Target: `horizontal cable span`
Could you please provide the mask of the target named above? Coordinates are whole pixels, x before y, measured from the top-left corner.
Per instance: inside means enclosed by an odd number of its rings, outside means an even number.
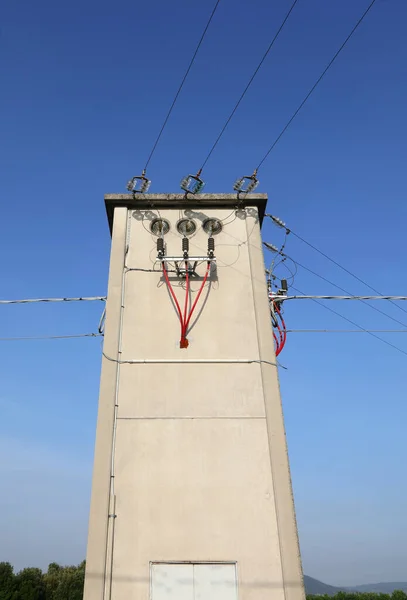
[[[279,299],[284,300],[312,299],[328,300],[359,300],[363,301],[368,300],[407,301],[407,296],[328,296],[316,295],[284,296],[280,296],[276,295],[274,299],[279,300]]]
[[[103,333],[85,333],[83,334],[64,335],[48,336],[42,336],[20,337],[0,337],[0,341],[21,341],[42,340],[68,339],[78,338],[95,337],[99,337],[103,336]]]
[[[66,302],[89,301],[106,301],[107,297],[105,296],[98,296],[94,297],[82,297],[60,298],[43,298],[29,299],[7,300],[0,300],[0,304],[19,304],[36,303],[59,302]]]
[[[365,330],[357,329],[287,329],[286,332],[289,333],[407,333],[407,329],[388,329],[390,330],[382,329],[363,329]]]
[[[267,364],[273,366],[277,366],[277,364],[268,360],[258,359],[226,358],[212,358],[180,359],[160,358],[146,359],[142,358],[138,359],[117,359],[109,356],[102,351],[103,356],[108,360],[120,364],[251,364],[255,363],[260,364]]]

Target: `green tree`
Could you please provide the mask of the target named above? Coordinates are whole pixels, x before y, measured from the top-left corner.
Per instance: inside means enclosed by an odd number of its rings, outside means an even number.
[[[78,567],[72,566],[64,567],[61,572],[60,581],[53,600],[82,600],[83,596],[84,579],[85,571],[85,564],[84,562],[77,566]]]
[[[13,596],[13,600],[45,600],[45,584],[43,574],[41,570],[37,568],[25,568],[15,576],[15,590]]]
[[[15,577],[12,565],[7,562],[0,562],[0,600],[12,600],[15,588]]]
[[[407,593],[401,590],[394,590],[391,596],[391,600],[407,600]]]
[[[43,576],[44,580],[45,590],[45,600],[54,600],[56,593],[58,587],[60,582],[62,568],[59,564],[55,563],[50,563],[48,567],[47,573]]]

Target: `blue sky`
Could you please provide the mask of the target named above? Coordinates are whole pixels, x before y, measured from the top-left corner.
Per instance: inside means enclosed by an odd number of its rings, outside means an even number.
[[[4,4],[1,10],[0,58],[2,89],[0,97],[2,222],[1,250],[2,298],[95,295],[106,293],[110,240],[103,204],[104,193],[124,192],[127,180],[141,169],[214,3],[154,0],[148,3],[98,0],[21,2]],[[407,579],[405,444],[405,356],[365,334],[291,334],[280,361],[288,368],[280,373],[304,571],[335,585]],[[406,294],[405,258],[407,115],[407,3],[403,0],[378,0],[361,27],[259,173],[260,191],[269,193],[269,211],[283,219],[287,225],[385,293]],[[16,567],[79,562],[85,555],[101,351],[99,340],[0,342],[2,373],[0,391],[0,470],[3,484],[0,499],[0,560],[10,560]],[[287,10],[289,0],[222,0],[178,103],[149,169],[153,192],[177,192],[182,175],[197,170]],[[208,192],[229,192],[236,177],[250,173],[368,4],[367,0],[299,0],[284,30],[204,172]],[[1,337],[67,334],[95,331],[103,307],[99,303],[74,305],[0,306]],[[356,294],[370,292],[291,235],[285,251],[300,262]],[[285,314],[288,328],[349,328],[349,324],[309,301],[286,304]],[[329,304],[366,328],[391,329],[398,325],[357,302]],[[299,268],[295,286],[309,294],[338,294],[336,289]],[[282,231],[265,221],[262,238],[279,245]],[[407,313],[383,304],[379,307],[407,325]],[[389,334],[384,337],[407,352],[405,334]]]

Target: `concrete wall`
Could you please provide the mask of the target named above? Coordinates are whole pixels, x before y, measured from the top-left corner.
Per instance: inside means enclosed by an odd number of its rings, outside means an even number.
[[[267,298],[257,209],[247,209],[238,215],[229,209],[201,208],[192,214],[199,228],[190,241],[190,255],[206,255],[207,239],[200,222],[208,215],[224,220],[224,230],[215,237],[217,264],[198,303],[197,318],[188,337],[189,349],[179,349],[180,325],[161,273],[153,272],[157,243],[148,226],[156,211],[115,209],[106,327],[99,409],[84,600],[147,600],[150,596],[150,563],[155,561],[236,562],[240,600],[280,599],[299,600],[303,597],[302,577],[278,383]],[[181,237],[176,230],[179,210],[161,210],[161,216],[171,221],[171,230],[165,237],[168,255],[181,255]],[[180,303],[184,301],[183,283],[174,275],[170,276]],[[202,279],[193,282],[192,301]],[[159,362],[150,364],[131,363],[142,359]],[[202,277],[206,265],[199,266],[198,272]]]

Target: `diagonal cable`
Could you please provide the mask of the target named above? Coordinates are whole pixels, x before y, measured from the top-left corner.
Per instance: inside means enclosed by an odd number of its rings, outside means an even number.
[[[289,258],[294,262],[298,265],[298,266],[331,285],[349,295],[355,297],[352,293],[323,276],[307,267],[290,257]],[[361,299],[358,300],[365,304],[370,308],[383,315],[395,322],[403,326],[403,327],[407,327],[407,324],[402,322],[376,307],[371,305],[368,301]]]
[[[147,161],[145,165],[144,171],[146,171],[159,142],[165,128],[179,96],[191,69],[200,48],[213,18],[220,2],[220,0],[217,0],[210,16],[203,32],[197,46],[184,75],[170,107],[165,118],[158,135],[155,141],[148,157]]]
[[[368,283],[352,272],[335,260],[315,246],[309,242],[292,230],[290,228],[290,233],[294,236],[317,252],[331,262],[358,281],[374,292],[379,295],[383,295],[382,293],[373,287]],[[390,299],[389,301],[403,312],[407,313],[407,310]]]
[[[256,170],[257,172],[289,127],[303,107],[324,77],[327,72],[335,61],[355,32],[373,6],[376,0],[372,0],[371,2],[363,14],[359,19],[338,50],[325,68],[319,77],[288,121],[258,164]]]
[[[362,331],[370,335],[383,343],[404,354],[407,355],[407,352],[377,335],[370,330],[364,328],[354,321],[348,318],[342,314],[333,309],[332,309],[321,302],[315,299],[312,300],[327,310],[345,320]],[[292,287],[296,292],[304,295],[302,291],[297,288]]]
[[[273,38],[267,49],[247,84],[240,97],[236,103],[233,109],[222,128],[218,136],[212,146],[201,167],[200,171],[202,171],[215,149],[243,99],[249,89],[261,67],[273,46],[286,23],[291,13],[298,1],[299,0],[294,0],[294,1]]]

